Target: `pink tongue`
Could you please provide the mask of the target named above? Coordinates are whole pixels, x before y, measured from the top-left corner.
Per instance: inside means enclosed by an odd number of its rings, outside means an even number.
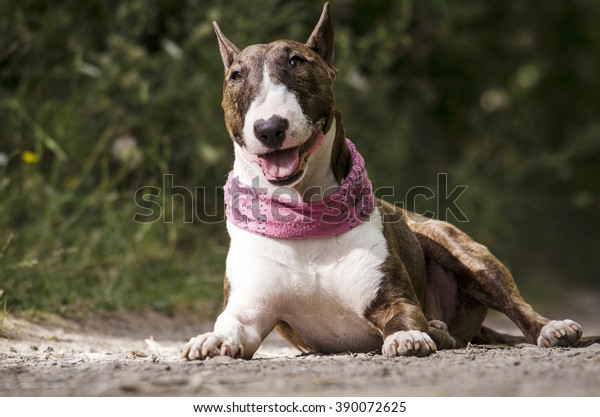
[[[298,168],[299,162],[299,148],[297,147],[257,156],[266,177],[270,180],[277,180],[284,179],[295,173]]]

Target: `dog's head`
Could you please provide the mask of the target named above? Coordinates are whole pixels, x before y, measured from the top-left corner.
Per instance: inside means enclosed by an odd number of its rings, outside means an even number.
[[[227,129],[236,146],[236,158],[241,156],[245,162],[259,167],[262,174],[270,184],[280,186],[292,185],[300,181],[306,174],[306,166],[312,154],[322,147],[331,145],[335,132],[328,134],[335,122],[335,103],[333,87],[336,71],[333,65],[334,51],[333,25],[330,16],[329,5],[325,4],[320,20],[305,44],[287,40],[280,40],[268,44],[252,45],[240,51],[231,41],[226,38],[216,23],[214,25],[225,70],[222,105],[224,110]]]

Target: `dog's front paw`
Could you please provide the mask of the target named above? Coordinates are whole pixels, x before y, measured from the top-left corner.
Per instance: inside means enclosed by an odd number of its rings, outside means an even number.
[[[569,319],[560,321],[554,320],[549,322],[541,329],[540,334],[537,340],[537,345],[540,347],[565,347],[574,345],[581,338],[583,331],[579,324]]]
[[[229,356],[233,358],[242,357],[243,355],[243,347],[239,341],[235,338],[219,336],[211,332],[212,333],[206,333],[193,338],[184,346],[183,353],[183,357],[189,360],[199,359],[203,360],[209,357],[220,356]]]
[[[411,356],[424,357],[436,352],[436,345],[427,333],[413,330],[407,331],[399,331],[387,337],[384,342],[382,349],[382,354],[387,357],[402,356]]]

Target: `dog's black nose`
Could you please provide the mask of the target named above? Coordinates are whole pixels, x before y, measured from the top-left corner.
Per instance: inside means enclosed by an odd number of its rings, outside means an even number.
[[[279,116],[275,115],[266,120],[262,119],[257,120],[254,124],[254,133],[258,140],[266,146],[272,149],[279,149],[282,145],[285,139],[287,130],[289,126],[288,120]]]

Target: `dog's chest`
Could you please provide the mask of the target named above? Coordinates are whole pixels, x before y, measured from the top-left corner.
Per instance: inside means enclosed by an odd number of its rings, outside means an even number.
[[[356,351],[367,351],[379,349],[382,335],[364,318],[364,312],[377,295],[383,276],[380,267],[388,256],[387,244],[382,232],[381,217],[377,209],[371,214],[371,219],[343,234],[325,238],[299,239],[273,239],[249,233],[229,224],[228,227],[232,240],[227,262],[227,276],[231,286],[231,298],[245,297],[244,303],[268,312],[274,322],[283,320],[290,325],[308,345],[321,352]]]

